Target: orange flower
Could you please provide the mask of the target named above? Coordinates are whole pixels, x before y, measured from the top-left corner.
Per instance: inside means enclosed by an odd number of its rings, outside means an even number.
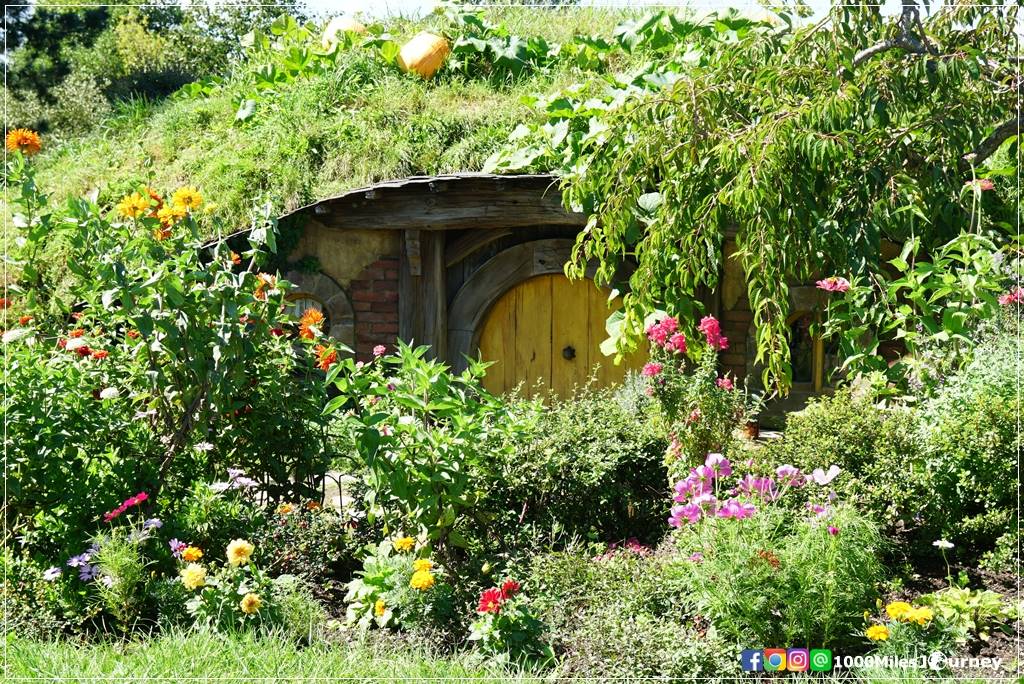
[[[128,330],[126,333],[127,337],[131,339],[136,339],[140,337],[140,333],[138,331],[134,330]]]
[[[258,283],[254,293],[256,299],[265,301],[267,297],[266,289],[272,290],[276,288],[277,278],[273,275],[264,273],[257,274]]]
[[[241,264],[241,258],[236,252],[232,251],[230,254],[230,258],[233,264],[237,266]]]
[[[41,150],[41,140],[39,134],[31,130],[18,128],[8,132],[6,136],[6,148],[11,151],[20,151],[27,156],[31,156],[37,153]]]
[[[154,239],[158,241],[162,241],[170,237],[172,233],[171,228],[162,226],[153,230],[153,235]]]
[[[313,348],[318,360],[318,367],[322,370],[327,371],[338,359],[338,355],[336,350],[332,347],[326,347],[322,345],[317,345]]]
[[[33,317],[29,315],[24,315],[19,318],[19,325],[26,325],[33,320]]]
[[[325,318],[322,312],[316,308],[311,308],[304,311],[300,319],[299,334],[301,338],[310,340],[315,339],[316,335],[312,329],[316,327],[318,331]]]
[[[306,510],[311,511],[319,510],[321,508],[321,504],[318,502],[313,500],[309,500],[305,505]]]
[[[9,299],[5,298],[0,298],[0,309],[6,309],[10,307],[12,302]]]
[[[99,349],[101,350],[93,350],[91,355],[93,359],[100,360],[107,358],[109,356],[109,352],[106,350]]]
[[[177,206],[163,206],[157,211],[155,215],[160,221],[163,226],[168,227],[172,226],[185,217],[187,213],[185,209]]]
[[[69,338],[78,338],[84,336],[85,330],[81,328],[77,328],[69,332]]]

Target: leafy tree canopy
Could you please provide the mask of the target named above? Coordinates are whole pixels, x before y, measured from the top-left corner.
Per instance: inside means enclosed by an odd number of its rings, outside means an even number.
[[[695,21],[661,13],[618,29],[616,39],[627,49],[640,43],[661,48],[662,57],[636,75],[609,79],[606,87],[575,87],[537,101],[542,121],[516,130],[508,147],[490,160],[489,169],[559,169],[565,203],[590,215],[567,270],[581,276],[589,259],[599,261],[598,282],[609,283],[624,260],[637,262],[624,303],[619,350],[636,346],[647,314],[661,307],[679,315],[693,333],[701,308],[699,292],[719,283],[725,235],[734,231],[757,330],[757,361],[763,365],[765,385],[785,390],[790,382],[787,316],[790,284],[828,275],[856,276],[880,271],[880,240],[918,238],[927,250],[966,230],[989,234],[1004,242],[1015,219],[1014,196],[998,184],[992,192],[963,192],[966,181],[1012,175],[1019,159],[1016,141],[1020,81],[1015,45],[1016,6],[942,5],[926,17],[913,0],[905,0],[901,15],[887,19],[869,5],[836,7],[817,25],[797,27],[783,10],[771,19],[753,20],[730,12]],[[1011,161],[995,169],[991,159],[1005,142],[998,158]]]

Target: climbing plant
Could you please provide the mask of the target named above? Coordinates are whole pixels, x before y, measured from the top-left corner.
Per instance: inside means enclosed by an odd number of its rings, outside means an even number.
[[[624,299],[620,353],[637,345],[646,313],[660,307],[678,315],[685,333],[692,335],[701,309],[699,290],[716,287],[722,267],[724,236],[734,231],[756,326],[757,360],[763,365],[765,385],[785,391],[791,382],[788,338],[789,284],[823,276],[866,277],[881,270],[881,240],[919,240],[925,251],[967,230],[1001,241],[1011,231],[1012,200],[1005,187],[981,194],[961,192],[965,184],[1008,172],[985,164],[1005,142],[1012,146],[1008,157],[1016,167],[1019,81],[1014,34],[1017,7],[947,4],[926,16],[913,0],[905,0],[900,16],[886,17],[868,5],[839,5],[814,26],[798,26],[781,10],[774,20],[751,20],[730,12],[688,21],[661,12],[616,32],[624,50],[640,39],[658,46],[663,56],[639,73],[608,79],[607,87],[578,86],[536,101],[541,119],[514,131],[508,147],[490,160],[489,169],[507,171],[540,167],[561,172],[564,203],[589,215],[566,270],[581,276],[589,259],[598,261],[597,282],[607,285],[624,259],[637,262]]]

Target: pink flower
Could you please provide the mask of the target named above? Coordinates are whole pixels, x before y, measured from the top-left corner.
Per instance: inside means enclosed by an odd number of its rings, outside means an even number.
[[[836,276],[832,276],[816,282],[818,289],[830,292],[837,292],[842,293],[848,291],[850,288],[850,282],[845,278]]]
[[[700,506],[692,503],[684,505],[672,507],[670,513],[669,524],[674,527],[682,527],[683,522],[695,523],[700,519],[702,512]]]
[[[734,384],[731,378],[727,377],[721,377],[716,380],[716,385],[721,389],[725,390],[730,391],[734,390]]]
[[[838,535],[839,531],[838,527],[831,525],[827,528],[829,535],[834,536]]]
[[[739,520],[752,517],[757,510],[752,504],[739,501],[740,500],[734,498],[729,500],[717,511],[717,516],[721,518],[734,519]]]
[[[718,504],[716,497],[710,493],[703,493],[693,498],[692,503],[708,513],[709,515],[714,514]]]
[[[702,411],[698,408],[694,408],[688,416],[686,420],[687,423],[692,424],[698,422],[702,416]]]
[[[1001,306],[1008,306],[1015,303],[1024,302],[1024,288],[1019,286],[1011,291],[999,296],[998,301]]]
[[[728,339],[722,336],[719,321],[712,316],[705,316],[701,321],[698,328],[704,335],[709,346],[719,351],[727,349],[729,345]]]
[[[689,556],[688,560],[695,563],[699,563],[703,561],[703,554],[700,552],[695,552]]]
[[[654,377],[661,373],[663,369],[663,365],[655,362],[650,362],[645,364],[642,370],[642,375],[646,377]]]
[[[732,474],[731,462],[722,454],[718,453],[709,453],[706,458],[705,467],[710,469],[719,477],[727,477]]]
[[[976,187],[982,191],[988,191],[993,190],[995,186],[993,180],[986,178],[973,181],[968,181],[963,185]]]
[[[687,348],[686,339],[684,333],[677,332],[672,335],[665,347],[667,351],[678,353],[687,353]]]
[[[799,469],[789,464],[785,464],[776,468],[776,473],[780,484],[798,487],[806,484],[806,477],[801,473]]]
[[[667,339],[667,334],[661,326],[660,324],[653,324],[645,330],[649,340],[659,346],[664,346]]]
[[[646,333],[650,341],[670,351],[674,345],[675,335],[678,329],[678,320],[673,317],[667,317],[659,322],[651,325],[646,329]],[[682,351],[685,351],[685,338],[683,338],[683,347]]]
[[[386,347],[383,345],[376,345],[372,351],[374,357],[378,357],[383,356],[386,352]]]
[[[817,517],[824,517],[829,516],[830,510],[827,506],[823,506],[819,504],[815,504],[808,502],[806,505],[809,511],[810,511]]]

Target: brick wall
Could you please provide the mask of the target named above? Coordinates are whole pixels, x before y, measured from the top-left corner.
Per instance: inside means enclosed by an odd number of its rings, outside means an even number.
[[[398,300],[399,296],[398,276],[399,260],[397,256],[383,256],[365,268],[350,284],[351,296],[355,322],[355,343],[356,359],[366,361],[372,358],[372,348],[377,345],[386,345],[391,352],[396,342],[399,328]]]
[[[719,361],[723,373],[730,372],[738,381],[742,382],[746,375],[747,336],[753,317],[747,297],[744,295],[737,300],[733,308],[722,312],[720,321],[722,332],[729,340],[729,348],[720,354]]]

